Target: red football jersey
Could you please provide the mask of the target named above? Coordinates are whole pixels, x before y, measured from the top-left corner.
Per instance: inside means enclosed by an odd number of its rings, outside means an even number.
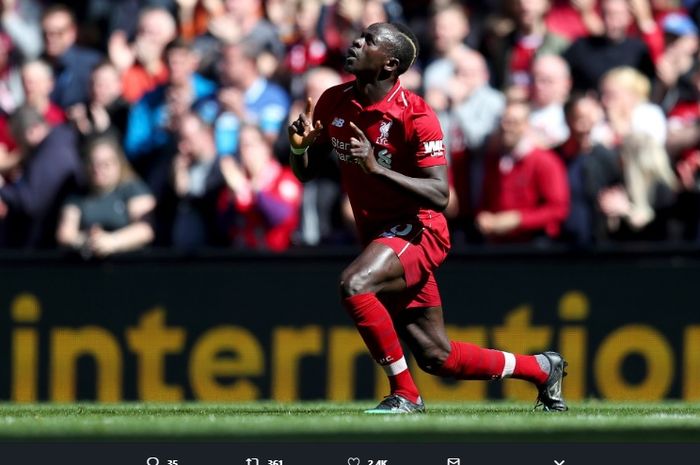
[[[322,95],[316,105],[313,120],[323,123],[323,129],[317,141],[331,145],[339,161],[343,188],[349,197],[360,234],[363,242],[370,240],[385,227],[404,222],[411,218],[427,219],[441,213],[422,207],[416,198],[383,180],[367,174],[350,156],[350,140],[354,135],[350,122],[359,127],[374,146],[376,158],[382,166],[410,177],[421,177],[420,168],[446,164],[442,130],[434,112],[422,98],[403,88],[399,80],[383,100],[365,107],[358,100],[353,81],[329,88]]]

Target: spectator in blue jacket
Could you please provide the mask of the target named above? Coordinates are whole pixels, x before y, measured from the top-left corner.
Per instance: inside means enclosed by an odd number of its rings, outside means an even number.
[[[21,147],[24,159],[19,179],[0,188],[0,227],[5,246],[24,247],[47,247],[55,244],[55,230],[60,207],[67,196],[75,191],[82,183],[82,172],[75,131],[67,125],[51,127],[34,107],[25,106],[17,110],[13,116],[11,122],[14,137]]]
[[[154,216],[157,244],[168,243],[174,211],[176,203],[166,201],[170,190],[170,176],[172,160],[177,151],[176,132],[182,117],[193,111],[199,114],[205,119],[213,120],[216,110],[215,96],[216,84],[197,74],[198,57],[184,41],[177,39],[166,46],[165,59],[169,73],[169,81],[146,94],[132,107],[128,118],[125,142],[125,152],[137,172],[147,184],[158,201]]]
[[[280,128],[285,124],[290,105],[289,95],[282,87],[264,78],[258,69],[254,45],[244,42],[226,46],[223,51],[220,72],[223,86],[218,96],[220,111],[215,123],[217,150],[221,156],[238,152],[239,127],[244,123],[256,124],[260,128],[269,142],[274,143],[279,134]]]
[[[143,96],[132,108],[129,116],[124,144],[127,157],[133,162],[145,156],[152,155],[156,152],[168,152],[173,153],[175,148],[174,131],[178,126],[179,118],[193,109],[201,111],[211,117],[215,111],[213,102],[206,99],[215,96],[217,87],[215,83],[206,79],[195,72],[198,65],[198,57],[183,40],[177,38],[166,47],[165,58],[169,73],[169,81]]]
[[[51,65],[54,71],[55,81],[55,86],[50,99],[65,110],[72,105],[87,100],[91,73],[92,69],[102,60],[102,56],[96,51],[76,45],[78,32],[75,18],[72,12],[67,6],[58,4],[50,7],[45,11],[42,17],[42,30],[44,37],[44,57]]]

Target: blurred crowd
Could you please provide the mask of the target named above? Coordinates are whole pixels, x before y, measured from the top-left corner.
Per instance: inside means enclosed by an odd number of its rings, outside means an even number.
[[[0,246],[6,248],[71,248],[86,256],[105,256],[150,245],[175,248],[226,247],[280,251],[295,247],[354,243],[352,213],[340,186],[337,162],[329,156],[316,179],[302,186],[288,168],[287,124],[303,110],[307,97],[315,101],[325,89],[352,78],[342,71],[345,51],[363,28],[375,22],[398,21],[408,24],[421,40],[418,61],[401,79],[404,86],[423,96],[440,117],[450,164],[451,199],[447,211],[456,244],[562,243],[577,247],[632,241],[697,242],[700,238],[700,57],[698,49],[699,0],[119,0],[81,0],[63,4],[46,0],[0,0]]]

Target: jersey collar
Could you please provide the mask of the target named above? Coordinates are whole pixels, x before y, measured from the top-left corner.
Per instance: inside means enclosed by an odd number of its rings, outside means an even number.
[[[406,91],[401,84],[400,80],[398,78],[397,81],[384,98],[381,100],[365,107],[360,103],[356,96],[354,80],[352,83],[352,87],[346,90],[351,93],[351,100],[354,105],[365,111],[375,111],[383,113],[387,113],[398,117],[404,109],[408,107],[408,101]]]

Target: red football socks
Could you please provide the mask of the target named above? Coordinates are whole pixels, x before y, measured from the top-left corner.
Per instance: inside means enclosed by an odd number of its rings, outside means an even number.
[[[343,301],[346,310],[354,321],[357,328],[372,356],[384,369],[388,377],[392,394],[397,394],[413,402],[417,402],[420,398],[417,388],[408,369],[401,346],[390,316],[387,310],[374,294],[369,293],[347,297]]]
[[[502,376],[505,361],[503,352],[490,349],[485,349],[469,343],[451,341],[452,349],[449,356],[445,361],[441,369],[441,375],[454,377],[458,379],[469,380],[487,380],[499,378]]]
[[[547,381],[549,373],[544,372],[534,355],[523,355],[513,354],[515,358],[515,363],[514,370],[511,376],[512,378],[525,380],[540,385]]]
[[[440,372],[441,376],[449,376],[464,380],[488,380],[509,377],[526,380],[538,384],[543,384],[549,375],[542,370],[534,355],[519,355],[492,349],[485,349],[473,344],[451,341],[452,350],[442,367]]]

